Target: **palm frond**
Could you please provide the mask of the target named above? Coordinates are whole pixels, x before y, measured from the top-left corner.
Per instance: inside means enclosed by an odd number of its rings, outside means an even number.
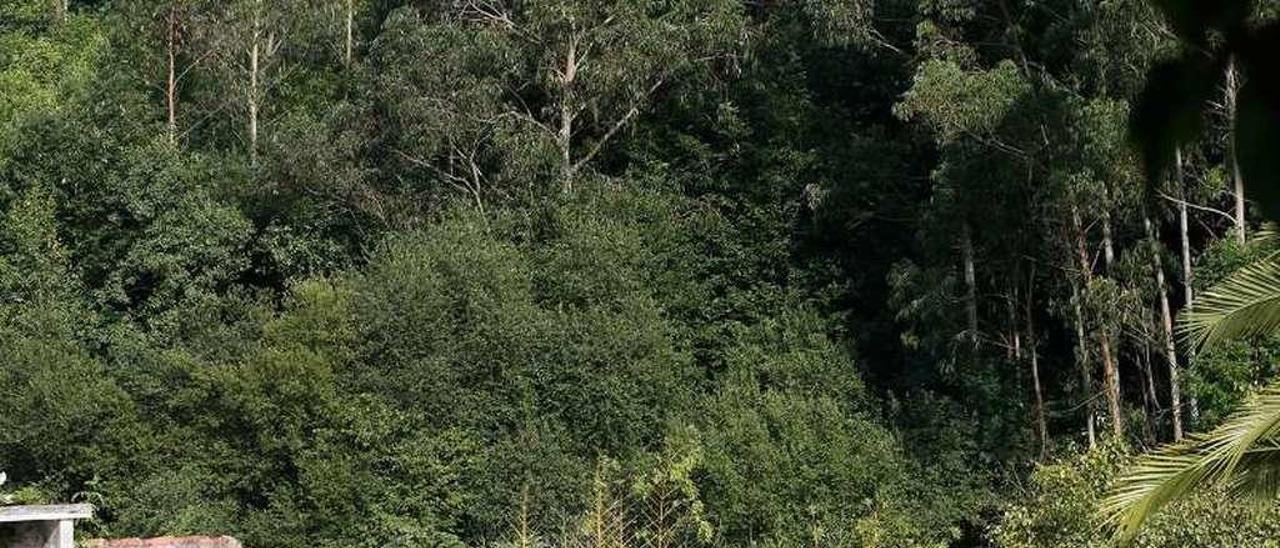
[[[1114,528],[1122,545],[1132,541],[1142,524],[1167,504],[1207,487],[1225,487],[1240,493],[1265,498],[1280,493],[1280,384],[1273,384],[1256,395],[1237,413],[1207,435],[1193,437],[1143,457],[1117,480],[1103,501],[1101,508],[1105,521]]]
[[[1270,246],[1276,243],[1278,233],[1280,233],[1280,229],[1275,222],[1268,221],[1263,224],[1260,229],[1256,231],[1250,239],[1250,242],[1256,245],[1265,245]]]
[[[1228,486],[1232,492],[1242,499],[1259,503],[1273,503],[1280,495],[1280,439],[1271,438],[1260,442],[1243,455],[1237,469],[1236,477]]]
[[[1180,321],[1179,329],[1194,347],[1210,346],[1226,339],[1274,333],[1280,330],[1280,262],[1273,257],[1244,266],[1225,280],[1204,293]]]

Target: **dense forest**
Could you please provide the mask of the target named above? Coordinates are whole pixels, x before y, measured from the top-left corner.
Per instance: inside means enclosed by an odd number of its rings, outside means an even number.
[[[1128,132],[1135,102],[1163,62],[1183,52],[1177,26],[1144,0],[0,0],[0,469],[10,478],[1,501],[94,503],[98,517],[83,526],[92,535],[231,534],[253,547],[510,546],[642,546],[1089,547],[1109,542],[1097,508],[1112,481],[1141,452],[1214,427],[1278,371],[1280,338],[1264,336],[1202,348],[1179,336],[1178,321],[1209,286],[1280,247],[1239,170],[1232,124],[1240,89],[1254,76],[1230,60],[1204,87],[1196,140],[1178,143],[1168,171],[1148,171]],[[1207,488],[1153,519],[1136,539],[1139,546],[1253,546],[1280,536],[1280,511]],[[1260,1],[1255,18],[1267,21],[1280,5]]]

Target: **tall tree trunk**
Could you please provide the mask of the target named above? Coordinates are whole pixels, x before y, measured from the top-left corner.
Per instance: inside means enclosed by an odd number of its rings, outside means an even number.
[[[1124,436],[1124,421],[1122,413],[1119,372],[1112,354],[1110,334],[1106,331],[1105,327],[1099,326],[1098,331],[1100,351],[1102,359],[1107,391],[1108,409],[1113,418],[1112,427],[1113,433],[1118,439]]]
[[[1103,364],[1104,383],[1108,405],[1108,411],[1112,418],[1112,431],[1118,437],[1123,436],[1124,430],[1120,392],[1120,383],[1119,374],[1112,353],[1111,338],[1105,327],[1100,323],[1097,329],[1097,335],[1100,353]],[[1071,206],[1071,215],[1079,266],[1085,287],[1090,286],[1092,279],[1092,268],[1089,260],[1083,227],[1078,206],[1073,202]]]
[[[1110,274],[1115,258],[1112,229],[1112,220],[1110,210],[1104,210],[1103,215],[1102,232],[1103,240],[1104,264],[1106,271]]]
[[[69,0],[52,0],[52,18],[54,22],[60,24],[65,22],[66,20],[69,9]]]
[[[1235,199],[1235,220],[1237,241],[1241,244],[1246,243],[1246,225],[1244,185],[1236,155],[1236,140],[1234,128],[1236,114],[1237,96],[1239,84],[1234,56],[1227,65],[1226,74],[1226,87],[1225,106],[1230,123],[1228,131],[1228,155],[1233,183]]]
[[[1111,193],[1109,187],[1103,183],[1102,188],[1105,203],[1102,209],[1102,231],[1105,273],[1111,273],[1115,257],[1113,238],[1113,227],[1111,211]]]
[[[352,65],[354,44],[354,0],[346,0],[346,24],[345,45],[344,66],[349,68]]]
[[[259,78],[261,23],[260,5],[255,4],[252,20],[252,43],[250,49],[250,78],[248,94],[248,111],[249,117],[248,126],[250,161],[251,165],[257,166],[258,121],[259,109]]]
[[[1140,356],[1142,368],[1144,390],[1143,391],[1144,409],[1147,417],[1143,430],[1144,438],[1150,446],[1157,442],[1151,418],[1157,415],[1158,405],[1151,366],[1150,346],[1148,343],[1150,339],[1149,318],[1144,316],[1144,333],[1145,337],[1142,344],[1143,350]]]
[[[1181,417],[1181,398],[1176,349],[1172,326],[1172,317],[1167,295],[1166,284],[1162,266],[1159,257],[1159,247],[1153,227],[1148,215],[1144,215],[1144,226],[1147,232],[1152,258],[1152,266],[1157,288],[1157,293],[1159,301],[1166,358],[1169,367],[1170,381],[1171,412],[1174,441],[1180,441],[1183,436],[1183,431]]]
[[[1076,355],[1077,364],[1081,374],[1082,390],[1089,446],[1091,450],[1097,448],[1095,424],[1096,410],[1092,378],[1090,370],[1082,307],[1080,301],[1081,296],[1077,281],[1071,281],[1074,314],[1074,324],[1077,342]]]
[[[1152,365],[1150,341],[1156,340],[1152,333],[1158,321],[1150,315],[1150,310],[1143,317],[1144,330],[1143,353],[1143,363],[1145,378],[1145,394],[1144,398],[1150,402],[1150,406],[1154,414],[1158,413],[1160,408]]]
[[[1018,311],[1019,293],[1017,289],[1016,275],[1015,280],[1011,283],[1012,288],[1007,300],[1007,309],[1009,324],[1007,358],[1015,362],[1020,362],[1023,354],[1021,340],[1022,339],[1019,327],[1020,322]],[[1028,333],[1029,342],[1032,334]]]
[[[1106,272],[1111,273],[1115,257],[1112,218],[1110,208],[1110,193],[1107,185],[1102,185],[1107,204],[1103,207],[1102,220],[1102,235],[1104,266]],[[1083,316],[1079,300],[1080,296],[1079,290],[1073,285],[1073,296],[1075,312],[1075,325],[1078,343],[1077,353],[1082,357],[1077,359],[1085,360],[1079,365],[1083,368],[1083,381],[1087,389],[1085,393],[1092,399],[1092,391],[1091,380],[1087,364],[1087,351],[1084,341],[1085,334]],[[1095,411],[1092,400],[1090,398],[1088,410],[1088,434],[1090,450],[1096,446],[1096,437],[1094,421]]]
[[[1151,349],[1149,342],[1155,340],[1153,333],[1153,329],[1156,325],[1156,321],[1150,314],[1149,309],[1143,318],[1144,340],[1143,348],[1144,364],[1146,375],[1146,382],[1145,389],[1153,407],[1159,409],[1159,400],[1157,394],[1154,378],[1151,368],[1151,361],[1150,357]]]
[[[1175,169],[1181,196],[1179,203],[1179,230],[1181,249],[1181,261],[1183,278],[1184,298],[1184,308],[1190,308],[1193,300],[1191,250],[1189,235],[1188,196],[1185,179],[1181,152],[1180,148],[1175,150]]]
[[[967,220],[962,223],[961,232],[961,244],[963,276],[966,290],[966,296],[965,300],[967,324],[967,334],[972,347],[976,349],[978,345],[978,321],[976,287],[975,260],[975,254],[970,225]]]
[[[569,42],[561,75],[560,125],[557,137],[561,156],[562,192],[572,192],[574,172],[571,149],[573,132],[573,122],[575,117],[573,99],[574,92],[573,88],[578,66],[577,51],[577,37],[572,37]]]
[[[167,61],[166,99],[167,119],[167,133],[170,144],[175,144],[177,139],[177,87],[176,64],[178,43],[178,24],[177,7],[175,3],[171,3],[168,10],[166,47]]]
[[[1026,304],[1025,308],[1026,318],[1027,348],[1030,361],[1031,376],[1033,382],[1036,429],[1040,445],[1040,454],[1042,458],[1048,454],[1048,442],[1047,423],[1039,370],[1037,343],[1034,324],[1033,304],[1034,270],[1031,276],[1026,295]]]
[[[1193,272],[1191,258],[1191,247],[1189,237],[1188,204],[1189,196],[1187,189],[1187,183],[1184,177],[1184,168],[1180,149],[1175,149],[1176,169],[1176,174],[1181,192],[1181,199],[1179,203],[1179,215],[1181,254],[1181,262],[1183,277],[1184,303],[1183,310],[1189,310],[1192,306],[1194,297],[1192,284],[1193,280]],[[1192,395],[1188,401],[1188,414],[1193,423],[1198,418],[1199,412],[1197,399]],[[1187,356],[1187,368],[1191,367],[1194,361],[1194,349],[1189,349]]]

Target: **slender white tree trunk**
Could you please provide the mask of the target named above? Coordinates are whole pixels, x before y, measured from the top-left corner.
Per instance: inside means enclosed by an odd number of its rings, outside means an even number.
[[[166,99],[167,119],[167,133],[170,144],[177,143],[177,88],[176,65],[178,33],[177,6],[171,3],[168,10],[166,47],[167,61]]]
[[[1112,417],[1112,432],[1118,439],[1124,436],[1124,421],[1121,402],[1119,373],[1112,354],[1110,334],[1106,332],[1105,327],[1098,326],[1100,352],[1102,357],[1107,392],[1108,410]]]
[[[569,42],[561,75],[560,125],[557,137],[561,156],[562,192],[572,192],[574,174],[572,152],[573,121],[575,117],[573,97],[574,93],[574,84],[578,67],[577,50],[577,37],[572,37]]]
[[[1115,257],[1113,238],[1112,216],[1110,210],[1110,192],[1104,184],[1103,191],[1107,199],[1107,203],[1102,209],[1102,229],[1104,260],[1104,265],[1107,273],[1111,272]]]
[[[1112,233],[1112,221],[1110,211],[1103,212],[1103,226],[1102,224],[1103,236],[1104,265],[1108,273],[1113,265],[1115,256]]]
[[[1076,351],[1076,361],[1081,374],[1081,388],[1084,399],[1084,406],[1089,446],[1091,450],[1097,448],[1095,422],[1096,410],[1092,377],[1090,370],[1082,307],[1080,301],[1081,295],[1076,281],[1072,281],[1072,298],[1077,346]]]
[[[966,290],[966,300],[965,298],[968,338],[975,349],[978,344],[978,321],[976,287],[975,254],[971,229],[967,221],[963,221],[961,229],[961,244],[963,276]]]
[[[1228,155],[1233,182],[1235,202],[1235,216],[1236,234],[1238,242],[1243,245],[1246,241],[1246,209],[1244,191],[1244,185],[1236,155],[1236,139],[1234,130],[1239,82],[1234,57],[1227,65],[1226,76],[1226,87],[1225,106],[1230,122],[1230,127],[1228,131]]]
[[[1159,404],[1153,373],[1151,368],[1150,345],[1143,343],[1143,362],[1146,379],[1146,384],[1145,389],[1147,398],[1150,402],[1152,408],[1158,408]],[[1149,341],[1154,339],[1151,333],[1151,329],[1154,325],[1154,321],[1148,314],[1144,314],[1143,325],[1144,323],[1144,340]]]
[[[1154,445],[1157,441],[1152,419],[1158,406],[1155,394],[1154,381],[1151,366],[1150,346],[1145,342],[1151,340],[1149,336],[1144,338],[1143,350],[1139,357],[1141,367],[1143,386],[1144,413],[1148,419],[1144,421],[1143,430],[1143,435],[1148,445]],[[1144,335],[1150,335],[1149,329],[1144,328]],[[1149,318],[1144,318],[1143,323],[1149,323]]]
[[[344,66],[350,67],[353,59],[354,39],[354,0],[346,0],[346,28],[345,43]]]
[[[1021,322],[1018,311],[1019,296],[1016,275],[1010,289],[1007,301],[1008,327],[1008,347],[1006,350],[1007,358],[1015,362],[1020,362],[1023,356],[1022,347],[1022,338],[1019,326]],[[1032,334],[1028,333],[1029,341]]]
[[[1183,163],[1180,148],[1175,151],[1175,165],[1181,196],[1179,203],[1179,218],[1181,253],[1181,262],[1183,274],[1184,300],[1184,308],[1190,308],[1193,302],[1191,249],[1189,237],[1188,202],[1189,197],[1186,188],[1186,182],[1184,177]]]
[[[1034,389],[1036,422],[1040,448],[1040,457],[1045,457],[1048,453],[1048,442],[1047,423],[1038,363],[1038,352],[1035,346],[1035,338],[1030,334],[1028,338],[1031,367]]]
[[[1174,441],[1180,441],[1183,436],[1183,430],[1181,416],[1181,395],[1177,357],[1172,326],[1172,316],[1167,295],[1166,283],[1159,257],[1159,247],[1152,224],[1148,216],[1144,216],[1144,226],[1147,232],[1152,258],[1152,266],[1157,288],[1161,317],[1166,358],[1169,367],[1170,381],[1171,412]]]
[[[1181,194],[1181,199],[1179,203],[1179,218],[1181,253],[1181,263],[1183,278],[1184,302],[1183,309],[1188,310],[1192,308],[1194,295],[1192,286],[1193,280],[1193,271],[1191,259],[1191,247],[1189,237],[1189,227],[1188,206],[1189,194],[1184,176],[1184,167],[1180,149],[1175,149],[1176,173]],[[1188,401],[1188,414],[1192,422],[1196,421],[1199,415],[1198,402],[1193,394]],[[1188,369],[1193,365],[1195,356],[1194,349],[1188,349],[1187,362]]]
[[[1112,419],[1112,429],[1117,438],[1123,437],[1124,429],[1120,391],[1120,382],[1119,373],[1112,354],[1111,341],[1110,335],[1104,326],[1100,324],[1097,329],[1097,335],[1100,353],[1103,365],[1104,384],[1108,406],[1108,411]],[[1071,206],[1071,213],[1073,229],[1076,242],[1076,250],[1082,277],[1086,288],[1091,284],[1093,274],[1088,255],[1083,226],[1078,206],[1073,202]]]
[[[257,151],[259,115],[259,99],[260,95],[259,82],[261,23],[260,5],[255,4],[252,20],[252,27],[250,53],[249,87],[247,96],[249,117],[248,124],[249,146],[251,165],[257,166]]]
[[[1030,360],[1031,377],[1033,382],[1036,429],[1040,445],[1040,454],[1043,459],[1048,453],[1048,447],[1049,439],[1047,431],[1047,423],[1039,368],[1037,342],[1034,324],[1033,302],[1034,272],[1033,272],[1026,296],[1026,304],[1025,308],[1026,318],[1027,349]]]

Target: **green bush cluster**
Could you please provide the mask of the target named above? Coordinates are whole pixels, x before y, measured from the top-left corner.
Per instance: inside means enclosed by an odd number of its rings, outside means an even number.
[[[449,214],[421,230],[388,235],[363,266],[294,282],[280,310],[254,295],[189,294],[191,281],[147,298],[177,312],[215,315],[224,321],[200,324],[202,317],[169,319],[170,337],[94,318],[68,285],[67,262],[50,231],[51,202],[34,191],[10,206],[2,282],[14,304],[3,305],[5,373],[0,378],[0,459],[17,478],[53,478],[63,493],[85,490],[99,506],[102,534],[232,532],[253,545],[298,546],[473,545],[512,538],[517,520],[546,539],[576,531],[590,518],[600,467],[612,461],[629,507],[642,509],[658,496],[681,502],[662,519],[681,526],[669,533],[688,543],[792,545],[805,539],[848,545],[947,545],[957,530],[936,528],[935,509],[952,503],[928,489],[897,436],[884,427],[847,351],[830,341],[828,321],[795,297],[776,296],[783,307],[760,321],[728,321],[715,343],[719,366],[709,371],[693,357],[698,327],[678,318],[687,301],[708,298],[703,280],[663,267],[689,258],[688,242],[650,243],[666,229],[645,222],[648,214],[676,218],[686,203],[661,194],[608,192],[554,209],[537,239],[522,238],[516,219],[492,221],[463,211]],[[141,247],[142,264],[190,264],[203,249]],[[200,238],[218,252],[220,234],[203,231]],[[656,534],[636,525],[630,537]]]
[[[1104,528],[1098,506],[1114,478],[1136,458],[1123,448],[1111,444],[1094,451],[1082,452],[1037,466],[1022,491],[1023,495],[1006,506],[990,531],[990,538],[996,546],[1008,548],[1055,547],[1092,547],[1112,545],[1112,531]],[[1195,546],[1204,547],[1275,546],[1280,532],[1280,508],[1272,504],[1258,505],[1240,501],[1221,491],[1205,492],[1171,507],[1154,518],[1135,541],[1134,546],[1150,548]]]

